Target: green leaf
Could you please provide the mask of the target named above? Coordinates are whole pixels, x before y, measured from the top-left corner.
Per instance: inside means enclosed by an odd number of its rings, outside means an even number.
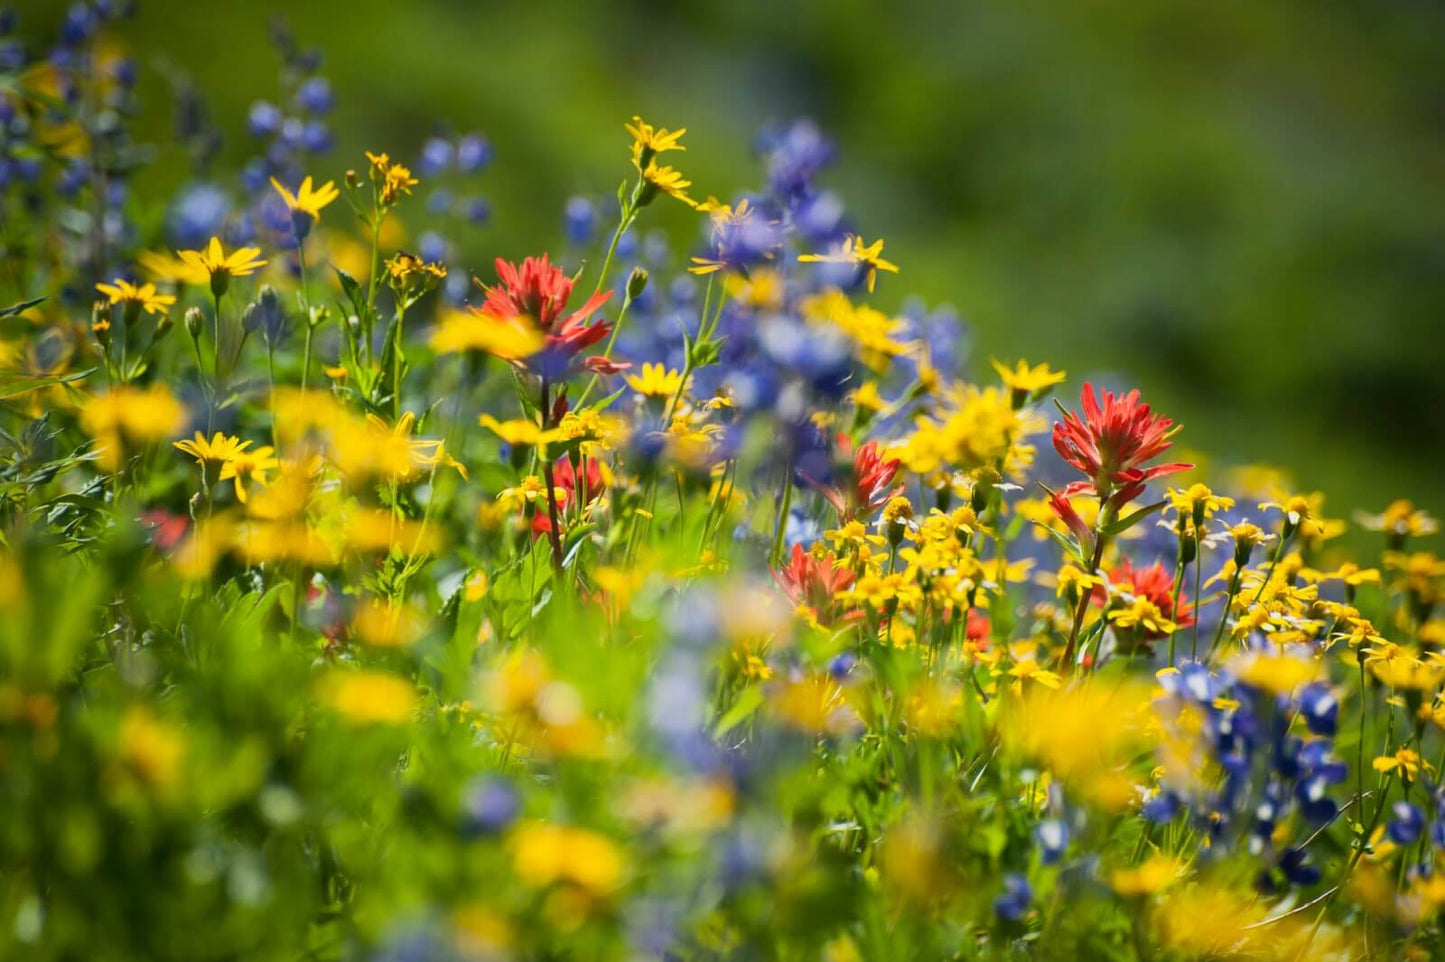
[[[718,721],[712,734],[715,738],[720,737],[746,720],[763,704],[764,698],[761,686],[754,685],[744,690],[733,705]]]
[[[0,310],[0,319],[17,316],[25,311],[38,305],[47,300],[47,297],[43,296],[31,300],[23,301]]]
[[[1082,566],[1087,564],[1080,546],[1076,538],[1071,534],[1065,534],[1042,522],[1034,521],[1033,523],[1048,534],[1061,545],[1067,554]]]
[[[38,377],[7,375],[0,375],[0,401],[23,395],[42,388],[78,381],[94,373],[95,367],[82,371],[62,375]]]
[[[1165,507],[1167,500],[1161,500],[1137,510],[1107,526],[1104,530],[1104,534],[1110,537],[1118,536],[1149,516]]]

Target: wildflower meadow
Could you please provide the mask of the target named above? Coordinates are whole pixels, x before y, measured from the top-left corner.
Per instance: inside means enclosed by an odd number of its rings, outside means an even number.
[[[610,165],[577,197],[531,197],[555,242],[520,258],[465,258],[452,235],[487,217],[486,171],[521,160],[471,128],[351,155],[334,149],[333,89],[315,49],[278,30],[278,82],[232,132],[254,158],[207,181],[141,188],[150,150],[132,136],[139,59],[125,46],[127,4],[92,0],[71,5],[56,36],[0,16],[0,959],[472,962],[485,960],[1438,959],[1445,894],[1445,618],[1437,520],[1376,475],[1370,504],[1339,505],[1274,468],[1191,464],[1188,429],[1127,383],[1074,376],[1046,356],[994,357],[947,307],[879,307],[910,275],[891,222],[855,223],[827,181],[841,144],[807,120],[767,127],[749,183],[694,183],[688,165],[706,141],[707,117],[617,116]]]

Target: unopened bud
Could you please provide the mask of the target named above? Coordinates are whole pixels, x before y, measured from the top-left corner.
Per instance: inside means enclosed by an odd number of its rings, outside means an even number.
[[[241,318],[241,324],[244,334],[249,337],[261,327],[262,316],[258,303],[253,302],[244,309]]]
[[[627,300],[637,299],[645,290],[649,280],[649,273],[643,267],[635,267],[628,280],[626,291]]]
[[[345,173],[345,182],[348,188],[357,189],[360,185],[361,181],[358,175],[354,169],[348,169]]]
[[[156,325],[153,338],[153,342],[158,342],[165,338],[170,332],[174,325],[172,318],[168,315],[162,315]]]
[[[187,309],[184,316],[184,323],[187,331],[193,339],[199,339],[201,332],[203,328],[204,320],[201,310],[194,306]]]

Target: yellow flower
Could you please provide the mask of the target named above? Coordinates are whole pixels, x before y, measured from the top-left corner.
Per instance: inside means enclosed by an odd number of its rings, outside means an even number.
[[[248,499],[248,492],[243,482],[248,479],[263,487],[267,486],[266,472],[279,467],[279,461],[274,455],[274,448],[270,446],[262,446],[253,450],[243,450],[244,445],[222,463],[218,481],[233,480],[237,499],[244,505]]]
[[[174,447],[190,455],[204,468],[219,467],[241,454],[252,443],[236,437],[229,437],[218,431],[208,441],[201,432],[196,431],[194,438],[173,442]]]
[[[877,272],[881,270],[896,274],[899,270],[898,266],[882,258],[881,254],[884,244],[882,238],[867,246],[860,236],[848,234],[841,248],[835,251],[824,254],[804,254],[799,256],[799,262],[845,263],[864,266],[866,268],[867,288],[870,293],[874,292]]]
[[[1111,876],[1111,884],[1115,891],[1124,896],[1137,896],[1150,895],[1161,891],[1181,878],[1186,866],[1176,859],[1161,853],[1155,855],[1137,867],[1114,870]]]
[[[610,839],[589,830],[545,823],[531,823],[522,826],[513,833],[508,846],[512,856],[514,869],[524,883],[535,888],[543,888],[558,882],[572,883],[595,897],[607,895],[621,885],[626,873],[626,861],[621,850]]]
[[[846,294],[836,289],[831,289],[804,299],[799,309],[811,321],[828,323],[838,328],[857,345],[860,359],[872,369],[878,371],[884,370],[892,358],[909,353],[917,343],[899,340],[899,336],[907,329],[907,322],[866,305],[854,305]]]
[[[1139,627],[1152,634],[1166,635],[1176,631],[1176,626],[1174,622],[1163,616],[1162,612],[1155,603],[1143,597],[1134,597],[1132,602],[1123,607],[1110,610],[1107,619],[1120,628]]]
[[[1381,772],[1397,772],[1406,779],[1413,780],[1418,774],[1422,766],[1427,772],[1433,772],[1433,766],[1422,760],[1421,756],[1414,750],[1406,748],[1400,748],[1394,753],[1377,757],[1372,760],[1372,769]]]
[[[149,314],[164,313],[166,308],[174,305],[176,298],[171,295],[158,294],[154,284],[135,285],[123,279],[117,278],[110,284],[98,283],[96,287],[97,291],[107,296],[110,305],[122,304],[135,305]]]
[[[483,414],[478,421],[481,425],[490,429],[509,445],[518,446],[544,446],[562,437],[562,433],[558,428],[545,431],[535,422],[525,419],[516,419],[500,422],[488,414]]]
[[[1167,493],[1167,497],[1173,510],[1181,517],[1197,516],[1202,519],[1212,518],[1218,510],[1227,510],[1234,506],[1234,500],[1228,497],[1216,495],[1205,485],[1197,483],[1186,489],[1170,489]]]
[[[1284,497],[1281,501],[1262,502],[1258,507],[1262,510],[1278,510],[1285,516],[1288,530],[1292,530],[1297,527],[1305,527],[1313,530],[1319,534],[1325,533],[1327,524],[1325,520],[1317,516],[1322,498],[1316,493],[1315,495],[1296,495]]]
[[[631,149],[632,163],[642,171],[656,154],[674,150],[682,151],[686,149],[680,142],[687,128],[680,128],[673,132],[661,127],[655,128],[635,115],[631,124],[625,124],[625,130],[634,137]]]
[[[319,679],[317,691],[320,700],[350,723],[358,725],[383,724],[403,724],[411,718],[419,702],[419,695],[414,685],[406,679],[382,671],[333,669]]]
[[[537,328],[521,318],[503,319],[462,311],[451,310],[444,314],[430,337],[431,348],[438,353],[460,353],[468,351],[480,351],[511,361],[531,356],[541,350],[545,343],[545,337]]]
[[[293,213],[308,215],[314,220],[319,220],[321,210],[334,201],[339,196],[339,192],[332,181],[325,182],[321,187],[314,189],[312,177],[306,176],[294,195],[274,177],[270,178],[270,183]]]
[[[137,262],[149,275],[157,280],[173,283],[182,283],[196,285],[206,284],[209,280],[209,271],[190,264],[167,252],[143,251],[137,255]]]
[[[426,629],[425,617],[417,609],[408,606],[369,600],[361,604],[353,616],[350,625],[351,633],[364,644],[379,648],[392,648],[409,646],[419,639]]]
[[[1066,378],[1065,372],[1051,370],[1047,362],[1031,368],[1022,358],[1018,362],[1014,370],[994,359],[990,359],[992,366],[999,375],[1004,385],[1023,398],[1044,392],[1056,385],[1063,383]]]
[[[683,389],[683,376],[681,372],[668,369],[664,363],[643,363],[640,375],[627,375],[624,381],[638,393],[646,397],[669,399]]]
[[[1021,682],[1025,680],[1031,680],[1050,689],[1059,689],[1061,682],[1061,678],[1057,673],[1042,669],[1033,658],[1018,661],[1011,670],[1007,673]]]
[[[1371,515],[1361,512],[1356,515],[1356,520],[1367,530],[1384,532],[1398,538],[1409,536],[1423,536],[1436,533],[1439,529],[1438,521],[1422,509],[1417,509],[1411,500],[1400,499],[1393,502],[1379,515]]]
[[[158,720],[145,708],[136,707],[127,711],[121,722],[119,732],[119,752],[122,763],[140,780],[157,789],[165,789],[175,784],[181,773],[180,768],[185,752],[186,744],[184,733],[172,724]]]
[[[419,183],[406,166],[391,162],[387,153],[374,154],[367,150],[366,155],[371,165],[371,182],[379,189],[381,202],[387,206],[394,204],[402,193],[411,194],[411,188]]]
[[[1318,665],[1306,659],[1280,654],[1268,654],[1260,652],[1242,655],[1231,663],[1234,674],[1242,683],[1280,695],[1288,694],[1299,686],[1313,679],[1318,673]]]
[[[179,258],[195,272],[192,276],[198,276],[200,271],[204,271],[209,278],[213,294],[219,296],[225,292],[232,277],[249,276],[268,262],[258,259],[260,252],[258,248],[245,247],[237,249],[230,254],[226,254],[219,238],[213,237],[204,251],[191,250],[178,251]]]
[[[406,286],[419,283],[423,286],[433,286],[448,275],[446,268],[442,263],[424,261],[420,257],[401,251],[385,262],[389,281],[394,285]]]
[[[697,202],[687,195],[686,190],[692,183],[684,178],[680,172],[669,166],[660,166],[655,163],[651,163],[641,172],[645,183],[641,203],[646,203],[659,191],[677,199],[691,207],[697,207]]]
[[[173,435],[183,424],[184,408],[164,385],[157,384],[144,389],[120,386],[106,394],[96,396],[86,403],[80,414],[81,427],[97,441],[97,450],[102,468],[112,471],[119,467],[123,453],[122,439],[141,444],[155,443]]]

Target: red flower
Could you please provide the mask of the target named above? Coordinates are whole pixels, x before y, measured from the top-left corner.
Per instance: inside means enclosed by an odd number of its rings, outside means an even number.
[[[1192,626],[1195,620],[1192,607],[1181,591],[1177,618],[1175,613],[1174,598],[1175,581],[1172,572],[1159,562],[1145,568],[1134,568],[1128,559],[1124,558],[1108,573],[1109,580],[1112,585],[1137,597],[1143,598],[1154,604],[1165,618],[1173,622],[1181,629]],[[1108,594],[1102,587],[1094,590],[1094,601],[1107,605]],[[1151,638],[1164,637],[1158,634],[1150,633],[1144,637]]]
[[[1073,482],[1062,491],[1065,497],[1091,490],[1117,507],[1129,502],[1139,495],[1147,481],[1191,468],[1191,464],[1175,463],[1146,467],[1145,463],[1164,453],[1172,444],[1171,438],[1178,430],[1171,419],[1153,414],[1148,404],[1140,404],[1137,389],[1119,397],[1108,391],[1103,391],[1101,403],[1091,383],[1086,383],[1080,396],[1085,418],[1066,410],[1063,422],[1055,422],[1052,443],[1062,458],[1091,479],[1087,482]]]
[[[143,513],[141,519],[142,525],[148,530],[152,544],[161,551],[168,552],[178,544],[186,533],[189,525],[188,518],[163,509],[154,509]]]
[[[966,639],[979,648],[987,648],[989,637],[991,633],[991,621],[983,611],[977,608],[969,608],[966,615],[965,629]]]
[[[484,304],[475,313],[504,320],[526,317],[539,326],[545,337],[546,347],[542,354],[570,358],[605,337],[612,326],[603,320],[587,325],[587,319],[611,297],[611,291],[594,293],[575,311],[564,313],[575,282],[544,256],[524,259],[520,268],[498,257],[494,263],[501,283],[494,286],[481,285],[486,294]]]
[[[794,545],[790,559],[785,566],[772,572],[775,580],[795,605],[805,605],[813,610],[820,623],[826,624],[831,621],[831,611],[835,596],[850,586],[855,578],[854,573],[846,568],[835,567],[835,559],[830,555],[819,558],[805,551],[801,545]]]
[[[577,496],[578,474],[574,469],[570,458],[562,457],[554,464],[553,480],[557,488],[561,489],[557,497],[557,507],[559,512],[565,511]],[[607,489],[606,481],[600,466],[595,459],[588,459],[586,469],[581,477],[583,504],[591,504]],[[531,529],[534,537],[549,533],[551,529],[550,518],[545,510],[538,510],[532,518]]]
[[[840,453],[845,457],[852,455],[852,485],[846,493],[837,486],[816,485],[838,513],[841,520],[849,520],[859,513],[868,515],[902,492],[904,486],[889,487],[901,465],[899,459],[886,459],[880,454],[877,442],[869,442],[853,452],[851,443],[845,435],[840,435],[838,441]]]

